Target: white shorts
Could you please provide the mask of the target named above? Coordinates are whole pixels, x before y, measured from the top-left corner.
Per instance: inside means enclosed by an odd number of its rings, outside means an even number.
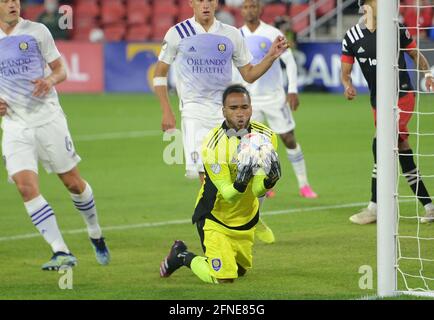
[[[295,129],[295,122],[292,115],[292,112],[286,100],[286,96],[284,93],[276,96],[270,96],[252,97],[252,107],[253,109],[252,120],[263,123],[266,121],[271,129],[277,134],[282,134],[287,133]]]
[[[53,121],[38,127],[32,128],[10,125],[3,129],[2,146],[2,152],[10,182],[12,176],[21,171],[28,170],[38,173],[38,161],[40,161],[48,173],[52,172],[59,174],[67,172],[74,168],[80,162],[81,158],[76,153],[67,124],[66,119],[63,113],[60,113]]]
[[[205,112],[197,113],[197,117],[192,117],[192,104],[189,104],[189,108],[185,111],[185,105],[182,111],[181,123],[183,138],[183,144],[186,168],[186,177],[191,179],[198,177],[199,173],[204,172],[204,169],[201,155],[202,151],[202,145],[205,137],[212,129],[222,124],[224,120],[222,113],[218,111],[210,114]],[[195,105],[199,108],[204,108],[204,105]],[[218,110],[222,110],[220,106]]]

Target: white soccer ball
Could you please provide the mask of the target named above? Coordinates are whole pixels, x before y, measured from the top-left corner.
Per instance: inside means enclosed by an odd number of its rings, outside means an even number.
[[[251,160],[254,165],[262,166],[264,160],[274,148],[269,138],[261,133],[254,132],[246,134],[242,137],[240,143],[238,147],[238,162],[244,164],[248,164]]]

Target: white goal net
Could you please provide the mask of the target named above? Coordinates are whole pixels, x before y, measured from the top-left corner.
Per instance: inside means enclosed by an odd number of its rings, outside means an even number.
[[[408,72],[412,80],[413,90],[407,90],[399,89],[395,101],[404,93],[415,94],[415,106],[414,111],[405,111],[396,106],[395,111],[396,117],[399,111],[402,117],[409,115],[413,116],[408,125],[410,135],[408,140],[412,151],[411,153],[402,153],[396,147],[395,152],[397,179],[395,190],[396,212],[395,242],[396,246],[395,264],[396,272],[396,291],[413,294],[428,295],[434,295],[434,222],[430,224],[422,223],[421,219],[426,215],[424,204],[433,198],[434,190],[434,97],[433,92],[426,91],[425,82],[425,71],[421,71],[418,67],[419,61],[415,64],[406,53],[407,69],[399,69],[397,54],[395,61],[395,79],[400,89],[398,72]],[[399,22],[403,22],[416,43],[416,49],[426,57],[430,66],[434,65],[434,37],[433,22],[434,0],[402,0],[396,2],[396,28],[398,28],[398,46],[401,52],[405,52],[409,50],[401,47],[399,34],[401,29]],[[404,173],[399,164],[403,157],[413,157],[417,169]],[[419,192],[423,183],[430,195],[421,197]],[[397,134],[402,134],[399,129],[394,139],[398,138]],[[416,189],[416,193],[411,189],[409,185]],[[433,67],[430,72],[434,73]]]

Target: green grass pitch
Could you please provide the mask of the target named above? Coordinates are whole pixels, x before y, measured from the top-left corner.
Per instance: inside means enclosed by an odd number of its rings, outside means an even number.
[[[160,132],[160,111],[156,98],[150,95],[62,95],[61,99],[77,149],[83,160],[79,167],[83,176],[93,186],[100,218],[112,256],[112,263],[105,267],[97,265],[81,217],[75,210],[66,191],[55,176],[40,170],[40,181],[42,193],[53,207],[67,243],[80,263],[73,271],[73,290],[61,290],[58,285],[60,274],[53,272],[42,272],[39,267],[51,257],[50,249],[36,232],[13,185],[7,183],[4,167],[0,172],[0,299],[283,299],[355,299],[376,294],[376,225],[358,226],[350,223],[347,218],[369,201],[372,164],[371,142],[374,131],[368,96],[360,96],[351,104],[340,95],[322,94],[301,94],[301,105],[295,116],[297,124],[296,135],[305,155],[310,182],[320,197],[314,200],[300,199],[294,174],[281,144],[278,151],[281,157],[283,176],[276,189],[276,197],[266,201],[262,210],[264,219],[274,231],[277,241],[273,246],[256,242],[254,249],[254,267],[245,277],[230,285],[206,285],[184,267],[167,279],[159,279],[159,264],[175,239],[184,239],[192,251],[201,253],[199,239],[195,227],[189,223],[199,187],[198,181],[185,180],[183,165],[167,165],[162,161],[163,150],[167,145]],[[400,227],[400,234],[433,237],[434,226],[418,226],[415,220],[406,220]],[[359,267],[372,266],[374,274],[374,288],[363,290],[359,286]],[[419,126],[421,132],[434,132],[434,115],[412,120],[412,132]],[[434,154],[434,138],[429,136],[413,137],[410,141],[414,147],[419,141],[422,152]],[[423,174],[432,176],[434,172],[432,157],[421,157],[418,165]],[[402,241],[404,256],[417,256],[417,240]],[[423,241],[420,246],[423,258],[434,259],[432,241]],[[401,261],[409,273],[419,273],[420,261]],[[415,215],[415,201],[401,204],[402,215]],[[421,105],[421,111],[432,112],[433,96],[427,96]],[[423,275],[434,278],[434,265],[426,260]],[[401,180],[400,193],[411,196],[408,186]],[[434,180],[426,177],[426,185],[434,194]],[[416,278],[408,284],[419,288],[424,284]],[[174,96],[173,105],[178,105]]]

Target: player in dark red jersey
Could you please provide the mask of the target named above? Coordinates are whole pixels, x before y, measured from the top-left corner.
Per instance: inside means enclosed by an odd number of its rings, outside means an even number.
[[[345,89],[344,95],[349,100],[353,100],[357,94],[351,80],[351,72],[355,60],[357,60],[369,87],[371,104],[376,120],[376,34],[377,0],[359,0],[359,4],[365,12],[365,21],[350,28],[347,32],[342,43],[342,56],[341,60],[342,70],[341,78]],[[434,206],[426,188],[421,178],[413,158],[413,153],[408,141],[408,130],[407,125],[410,121],[415,104],[414,90],[407,71],[399,71],[399,99],[398,103],[400,110],[405,111],[400,113],[399,124],[399,137],[398,144],[401,169],[411,188],[425,208],[427,214],[421,219],[422,223],[434,222]],[[399,37],[400,48],[399,61],[399,70],[406,70],[407,68],[404,56],[404,51],[412,58],[419,71],[425,74],[425,82],[427,90],[432,90],[434,85],[433,78],[428,61],[417,48],[416,43],[404,26],[400,24]],[[371,185],[371,200],[367,208],[363,208],[360,212],[350,217],[350,221],[357,224],[366,224],[375,222],[377,218],[376,165],[376,138],[373,139],[374,166]]]

